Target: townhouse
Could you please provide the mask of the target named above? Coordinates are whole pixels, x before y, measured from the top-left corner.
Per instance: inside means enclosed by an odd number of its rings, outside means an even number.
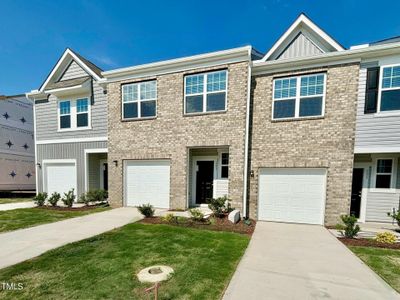
[[[400,124],[399,106],[400,70],[400,43],[395,39],[346,49],[302,13],[266,54],[262,54],[249,46],[102,72],[99,68],[68,48],[40,89],[27,94],[35,100],[36,139],[38,176],[38,191],[63,191],[74,186],[78,195],[92,188],[108,188],[111,206],[136,206],[147,202],[164,209],[183,209],[206,204],[208,198],[227,195],[242,214],[260,220],[332,225],[336,223],[340,215],[352,213],[362,221],[390,221],[386,213],[399,206],[398,177],[399,136],[397,128]]]

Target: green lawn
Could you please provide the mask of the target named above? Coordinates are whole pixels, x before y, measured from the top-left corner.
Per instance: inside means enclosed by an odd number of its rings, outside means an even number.
[[[351,246],[350,249],[362,260],[391,286],[400,293],[400,250],[384,249],[380,248],[368,247],[357,247]]]
[[[170,265],[176,272],[169,281],[162,283],[159,292],[159,299],[194,299],[199,300],[220,299],[235,269],[249,242],[250,236],[233,233],[203,230],[165,225],[138,224],[134,223],[92,238],[65,246],[48,252],[37,258],[0,270],[0,282],[20,282],[24,285],[24,289],[20,291],[0,291],[0,298],[5,299],[154,299],[144,293],[144,289],[151,285],[139,283],[135,275],[143,268],[158,264]]]
[[[62,211],[33,208],[17,209],[5,211],[0,211],[0,232],[2,232],[14,230],[33,226],[41,224],[59,221],[64,219],[76,217],[86,215],[91,213],[100,212],[111,208],[105,207],[103,208],[97,208],[89,210],[83,211]]]
[[[31,197],[26,197],[20,198],[22,197],[18,197],[14,198],[0,198],[0,204],[14,203],[23,202],[32,202],[33,200],[33,198]]]

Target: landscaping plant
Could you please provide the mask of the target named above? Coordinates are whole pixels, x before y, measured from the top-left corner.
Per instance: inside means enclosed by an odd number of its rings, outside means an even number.
[[[149,217],[153,217],[155,212],[155,211],[152,205],[150,204],[144,204],[139,206],[138,205],[138,209],[141,214],[148,218]]]
[[[175,214],[169,213],[167,214],[163,217],[162,218],[163,221],[169,223],[177,222],[176,221],[176,217],[173,215]]]
[[[58,201],[61,199],[61,195],[57,192],[53,192],[49,198],[48,201],[53,207],[57,206]]]
[[[106,201],[108,197],[108,193],[106,190],[102,189],[97,189],[99,190],[91,190],[86,193],[86,197],[88,202],[102,202]]]
[[[393,212],[390,212],[386,214],[394,220],[392,221],[396,221],[399,227],[400,225],[400,210],[397,210],[397,212],[394,208]]]
[[[196,208],[193,208],[189,210],[189,212],[191,216],[191,218],[195,221],[203,221],[204,217],[204,215],[202,211],[201,210]]]
[[[382,232],[377,234],[375,239],[377,242],[389,244],[394,244],[397,240],[397,239],[396,235],[390,232]]]
[[[74,200],[75,200],[74,189],[72,189],[66,193],[64,193],[64,197],[62,198],[62,202],[68,207],[72,207]]]
[[[89,205],[90,201],[88,197],[87,197],[85,193],[84,193],[80,196],[79,201],[80,203],[84,203],[87,207]]]
[[[341,232],[345,237],[349,238],[353,238],[357,236],[360,229],[359,225],[356,224],[357,220],[357,218],[353,215],[341,215],[341,217],[340,217],[345,226],[344,231],[341,231]]]
[[[47,197],[48,196],[47,193],[43,192],[44,193],[39,193],[33,198],[35,202],[36,205],[41,207],[42,206],[45,204]]]
[[[223,217],[225,213],[229,212],[229,210],[233,210],[232,209],[229,202],[232,201],[226,197],[228,196],[223,196],[223,197],[208,199],[207,204],[208,202],[208,207],[212,210],[215,216],[219,217]]]

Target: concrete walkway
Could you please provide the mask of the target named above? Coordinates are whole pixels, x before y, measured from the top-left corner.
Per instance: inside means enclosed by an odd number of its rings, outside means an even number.
[[[64,245],[73,242],[85,239],[125,225],[132,222],[140,220],[143,216],[134,208],[123,207],[107,211],[69,219],[61,221],[13,231],[0,234],[0,269],[37,256],[47,251]]]
[[[227,289],[223,299],[227,300],[240,299],[323,299],[371,299],[375,300],[382,299],[400,299],[399,295],[388,285],[363,263],[349,250],[322,226],[259,222],[249,246],[236,271]]]
[[[25,208],[32,208],[36,206],[34,202],[32,201],[28,202],[22,202],[12,203],[0,204],[0,211],[12,210],[16,209]]]

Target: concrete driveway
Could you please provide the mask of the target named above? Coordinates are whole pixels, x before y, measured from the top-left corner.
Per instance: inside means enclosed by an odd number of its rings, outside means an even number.
[[[64,245],[69,243],[78,241],[100,234],[139,220],[143,217],[136,208],[123,207],[106,211],[69,219],[61,221],[13,231],[0,234],[0,269],[23,261],[37,256],[47,251]]]
[[[399,295],[322,226],[277,223],[259,222],[249,246],[236,271],[227,289],[223,299],[227,300],[238,299],[338,299],[371,299],[375,300],[382,299],[400,299]]]

